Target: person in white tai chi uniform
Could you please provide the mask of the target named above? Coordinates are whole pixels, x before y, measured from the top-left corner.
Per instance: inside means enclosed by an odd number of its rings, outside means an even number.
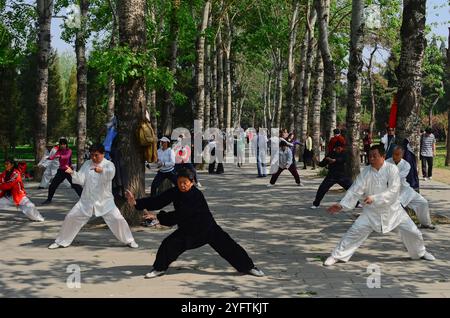
[[[388,162],[396,165],[399,170],[401,182],[400,195],[399,199],[403,207],[408,207],[415,211],[418,219],[421,224],[421,228],[435,229],[435,226],[432,224],[429,209],[428,201],[421,195],[412,188],[406,179],[410,171],[411,167],[409,163],[403,159],[404,149],[400,146],[396,146],[393,151],[393,157],[386,160]]]
[[[374,231],[384,234],[394,230],[399,232],[401,238],[411,258],[416,259],[435,260],[434,256],[426,250],[423,239],[422,234],[403,208],[399,202],[400,184],[399,170],[395,165],[385,162],[385,151],[383,145],[375,145],[370,148],[369,157],[369,165],[362,171],[341,201],[332,205],[327,211],[332,214],[337,213],[344,209],[349,210],[353,209],[358,201],[364,202],[363,211],[332,252],[330,257],[324,262],[324,266],[330,266],[339,261],[347,262],[358,248],[368,237]]]
[[[118,240],[132,248],[139,248],[135,242],[128,224],[119,211],[114,202],[112,191],[112,180],[115,174],[115,168],[113,163],[104,159],[105,147],[101,144],[97,144],[90,147],[91,160],[87,160],[82,166],[79,172],[75,172],[69,167],[65,172],[71,175],[74,183],[82,185],[84,190],[79,200],[66,217],[63,223],[60,231],[54,243],[49,246],[49,249],[55,249],[61,247],[68,247],[76,236],[82,227],[86,224],[93,214],[103,217],[106,223]]]

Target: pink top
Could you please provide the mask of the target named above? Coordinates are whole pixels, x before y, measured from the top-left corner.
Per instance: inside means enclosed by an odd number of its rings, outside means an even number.
[[[72,153],[71,149],[67,148],[65,149],[59,149],[54,155],[49,157],[49,160],[52,160],[59,156],[59,162],[60,164],[59,169],[64,171],[68,169],[67,168],[71,167],[71,159]]]

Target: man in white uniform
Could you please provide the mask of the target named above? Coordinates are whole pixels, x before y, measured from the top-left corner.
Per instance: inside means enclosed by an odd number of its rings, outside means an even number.
[[[393,157],[386,160],[386,162],[396,165],[399,170],[401,182],[400,195],[399,199],[403,207],[408,207],[414,210],[423,229],[424,228],[435,229],[431,222],[429,207],[427,200],[412,188],[406,179],[410,171],[411,167],[409,163],[403,159],[404,151],[401,146],[396,146],[393,151]]]
[[[398,231],[403,242],[411,258],[418,259],[435,260],[434,256],[426,250],[421,233],[401,205],[399,200],[400,186],[400,178],[398,169],[395,165],[385,162],[385,151],[383,145],[375,145],[370,148],[369,157],[370,166],[366,167],[357,178],[340,203],[333,204],[327,211],[332,214],[339,213],[342,209],[349,210],[353,209],[358,201],[364,202],[363,211],[332,252],[331,256],[324,262],[324,266],[330,266],[339,261],[347,262],[360,245],[365,241],[372,231],[387,233],[394,230]]]
[[[106,223],[118,240],[132,248],[138,248],[127,223],[116,206],[114,202],[112,191],[112,180],[115,174],[115,168],[113,163],[104,159],[105,149],[102,144],[97,144],[92,146],[90,150],[91,160],[87,160],[78,172],[74,172],[70,167],[65,172],[72,175],[73,183],[80,184],[84,190],[79,200],[66,217],[63,223],[60,231],[54,243],[49,246],[49,249],[55,249],[61,247],[68,247],[80,230],[94,214],[98,217],[102,216]]]

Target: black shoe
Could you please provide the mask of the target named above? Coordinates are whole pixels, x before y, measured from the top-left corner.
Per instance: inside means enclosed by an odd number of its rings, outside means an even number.
[[[38,189],[44,189],[44,187],[39,186]]]
[[[46,205],[51,204],[52,201],[47,199],[47,200],[44,201],[40,204],[42,205]]]

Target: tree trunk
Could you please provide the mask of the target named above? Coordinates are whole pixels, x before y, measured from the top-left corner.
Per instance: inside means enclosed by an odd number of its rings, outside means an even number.
[[[86,145],[86,128],[87,124],[86,120],[87,108],[87,73],[86,50],[85,44],[86,40],[86,23],[89,4],[89,0],[80,0],[80,9],[82,25],[80,29],[78,29],[76,33],[75,46],[77,65],[77,168],[79,170],[84,161],[84,156]]]
[[[115,112],[115,81],[113,77],[114,76],[110,76],[108,80],[108,87],[107,118],[108,123],[113,117]],[[112,50],[116,47],[116,39],[118,22],[117,19],[117,14],[116,10],[115,5],[112,0],[109,0],[109,5],[111,12],[112,10],[113,18],[112,24],[113,23],[109,48]]]
[[[446,69],[445,88],[446,100],[448,112],[448,124],[446,137],[447,141],[446,146],[446,156],[445,165],[448,166],[450,165],[450,28],[449,26],[448,47],[446,54],[447,59],[446,62]]]
[[[301,137],[300,131],[301,117],[300,106],[302,99],[302,89],[305,81],[305,77],[306,63],[307,56],[308,40],[306,33],[300,49],[301,54],[300,57],[300,62],[297,67],[297,73],[295,85],[296,85],[296,96],[294,110],[294,128],[296,132],[296,137]]]
[[[169,56],[169,68],[174,78],[176,77],[177,63],[178,44],[179,28],[177,13],[180,4],[178,0],[173,0],[171,16],[170,23],[170,32],[171,40]],[[173,117],[175,110],[175,104],[173,99],[172,92],[164,91],[164,100],[162,122],[162,133],[166,136],[170,136],[172,132],[173,128]]]
[[[218,111],[217,104],[218,100],[217,95],[217,86],[218,88],[217,79],[217,60],[216,56],[217,48],[214,42],[213,44],[213,52],[212,52],[210,57],[211,71],[211,77],[212,77],[210,89],[211,89],[211,126],[214,128],[218,128],[219,124],[218,117]]]
[[[312,100],[312,129],[313,151],[313,158],[316,162],[320,162],[320,136],[321,128],[320,124],[322,96],[323,92],[324,76],[324,65],[321,53],[317,52],[315,66],[315,73],[313,85]]]
[[[226,101],[226,123],[225,128],[231,128],[232,118],[232,91],[231,68],[231,63],[230,59],[231,53],[231,47],[232,37],[231,26],[229,17],[228,13],[225,14],[226,28],[226,40],[224,60],[224,67],[225,89],[226,87],[224,101]]]
[[[122,167],[124,178],[124,188],[129,190],[134,193],[137,198],[145,196],[145,182],[144,159],[143,149],[139,143],[136,136],[136,132],[140,122],[144,118],[145,104],[145,78],[143,77],[131,77],[127,78],[126,82],[118,87],[118,115],[119,119],[118,132],[118,148],[121,151],[123,163]],[[120,0],[118,4],[119,28],[120,44],[128,46],[134,53],[138,53],[145,52],[146,46],[146,29],[145,12],[146,0]],[[122,213],[129,223],[136,225],[140,220],[139,214],[134,209],[124,202],[121,202],[120,206]]]
[[[408,138],[410,145],[418,156],[420,144],[420,130],[421,124],[420,113],[421,109],[422,69],[422,65],[426,41],[425,36],[426,4],[426,0],[404,0],[403,13],[403,19],[400,32],[401,40],[401,53],[398,67],[396,71],[398,82],[398,91],[397,95],[398,101],[397,124],[396,135],[397,141],[401,143],[404,139]]]
[[[300,115],[299,136],[302,142],[306,140],[306,136],[308,131],[308,121],[309,99],[310,88],[311,74],[316,51],[314,48],[316,44],[314,33],[314,28],[316,21],[317,16],[316,11],[312,5],[308,14],[308,18],[306,23],[307,27],[307,32],[306,36],[307,40],[307,47],[305,69],[305,74],[303,83],[300,83],[301,87],[299,90],[301,95],[299,97],[299,107]]]
[[[51,38],[50,34],[52,13],[53,9],[53,0],[37,0],[37,8],[39,29],[38,34],[38,66],[36,116],[35,145],[35,160],[34,177],[36,181],[40,181],[44,170],[36,165],[43,158],[45,154],[47,134],[47,117],[48,95],[48,74],[49,60],[51,45],[50,47]]]
[[[375,46],[373,50],[370,55],[369,63],[368,68],[368,72],[369,90],[370,94],[371,114],[369,126],[369,132],[370,136],[373,136],[374,127],[375,125],[376,105],[374,89],[373,78],[372,68],[373,64],[373,57],[378,48],[377,44],[375,44]]]
[[[319,36],[319,40],[318,42],[324,65],[324,74],[325,88],[323,93],[323,97],[325,104],[325,138],[326,143],[330,139],[331,133],[336,127],[336,69],[330,50],[328,39],[328,26],[329,22],[330,0],[314,0],[318,18]]]
[[[211,115],[211,62],[210,64],[211,56],[211,45],[210,41],[207,41],[205,52],[205,98],[204,121],[204,128],[206,129],[210,127]],[[211,22],[212,16],[211,18],[211,14],[208,19],[208,27],[211,27]]]
[[[217,87],[216,91],[217,95],[217,103],[218,121],[220,129],[224,128],[224,85],[223,62],[223,52],[221,30],[218,31],[216,48],[217,62],[216,61],[217,69]]]
[[[352,0],[351,34],[350,35],[350,54],[347,78],[348,86],[348,100],[346,121],[347,123],[347,145],[350,156],[349,161],[349,174],[354,180],[360,172],[360,157],[359,150],[360,128],[361,106],[361,76],[363,65],[362,53],[363,49],[364,19],[363,20],[364,10],[364,0]]]
[[[205,49],[204,45],[205,41],[205,37],[204,33],[207,27],[210,9],[211,4],[210,0],[207,0],[204,5],[202,22],[199,27],[199,34],[197,38],[196,52],[197,56],[196,67],[196,96],[194,118],[196,120],[200,120],[204,123],[205,94],[204,66],[205,62]]]
[[[277,128],[281,129],[281,117],[283,98],[282,86],[283,74],[283,68],[281,54],[281,50],[278,48],[276,51],[275,63],[276,71],[276,104],[274,113],[274,120],[276,127]]]
[[[298,0],[294,0],[294,9],[290,25],[289,43],[288,54],[288,77],[287,98],[288,122],[287,124],[290,131],[293,131],[295,127],[295,93],[294,95],[296,77],[295,68],[295,55],[294,49],[296,45],[297,34],[298,24],[298,16],[299,8],[300,4]]]

